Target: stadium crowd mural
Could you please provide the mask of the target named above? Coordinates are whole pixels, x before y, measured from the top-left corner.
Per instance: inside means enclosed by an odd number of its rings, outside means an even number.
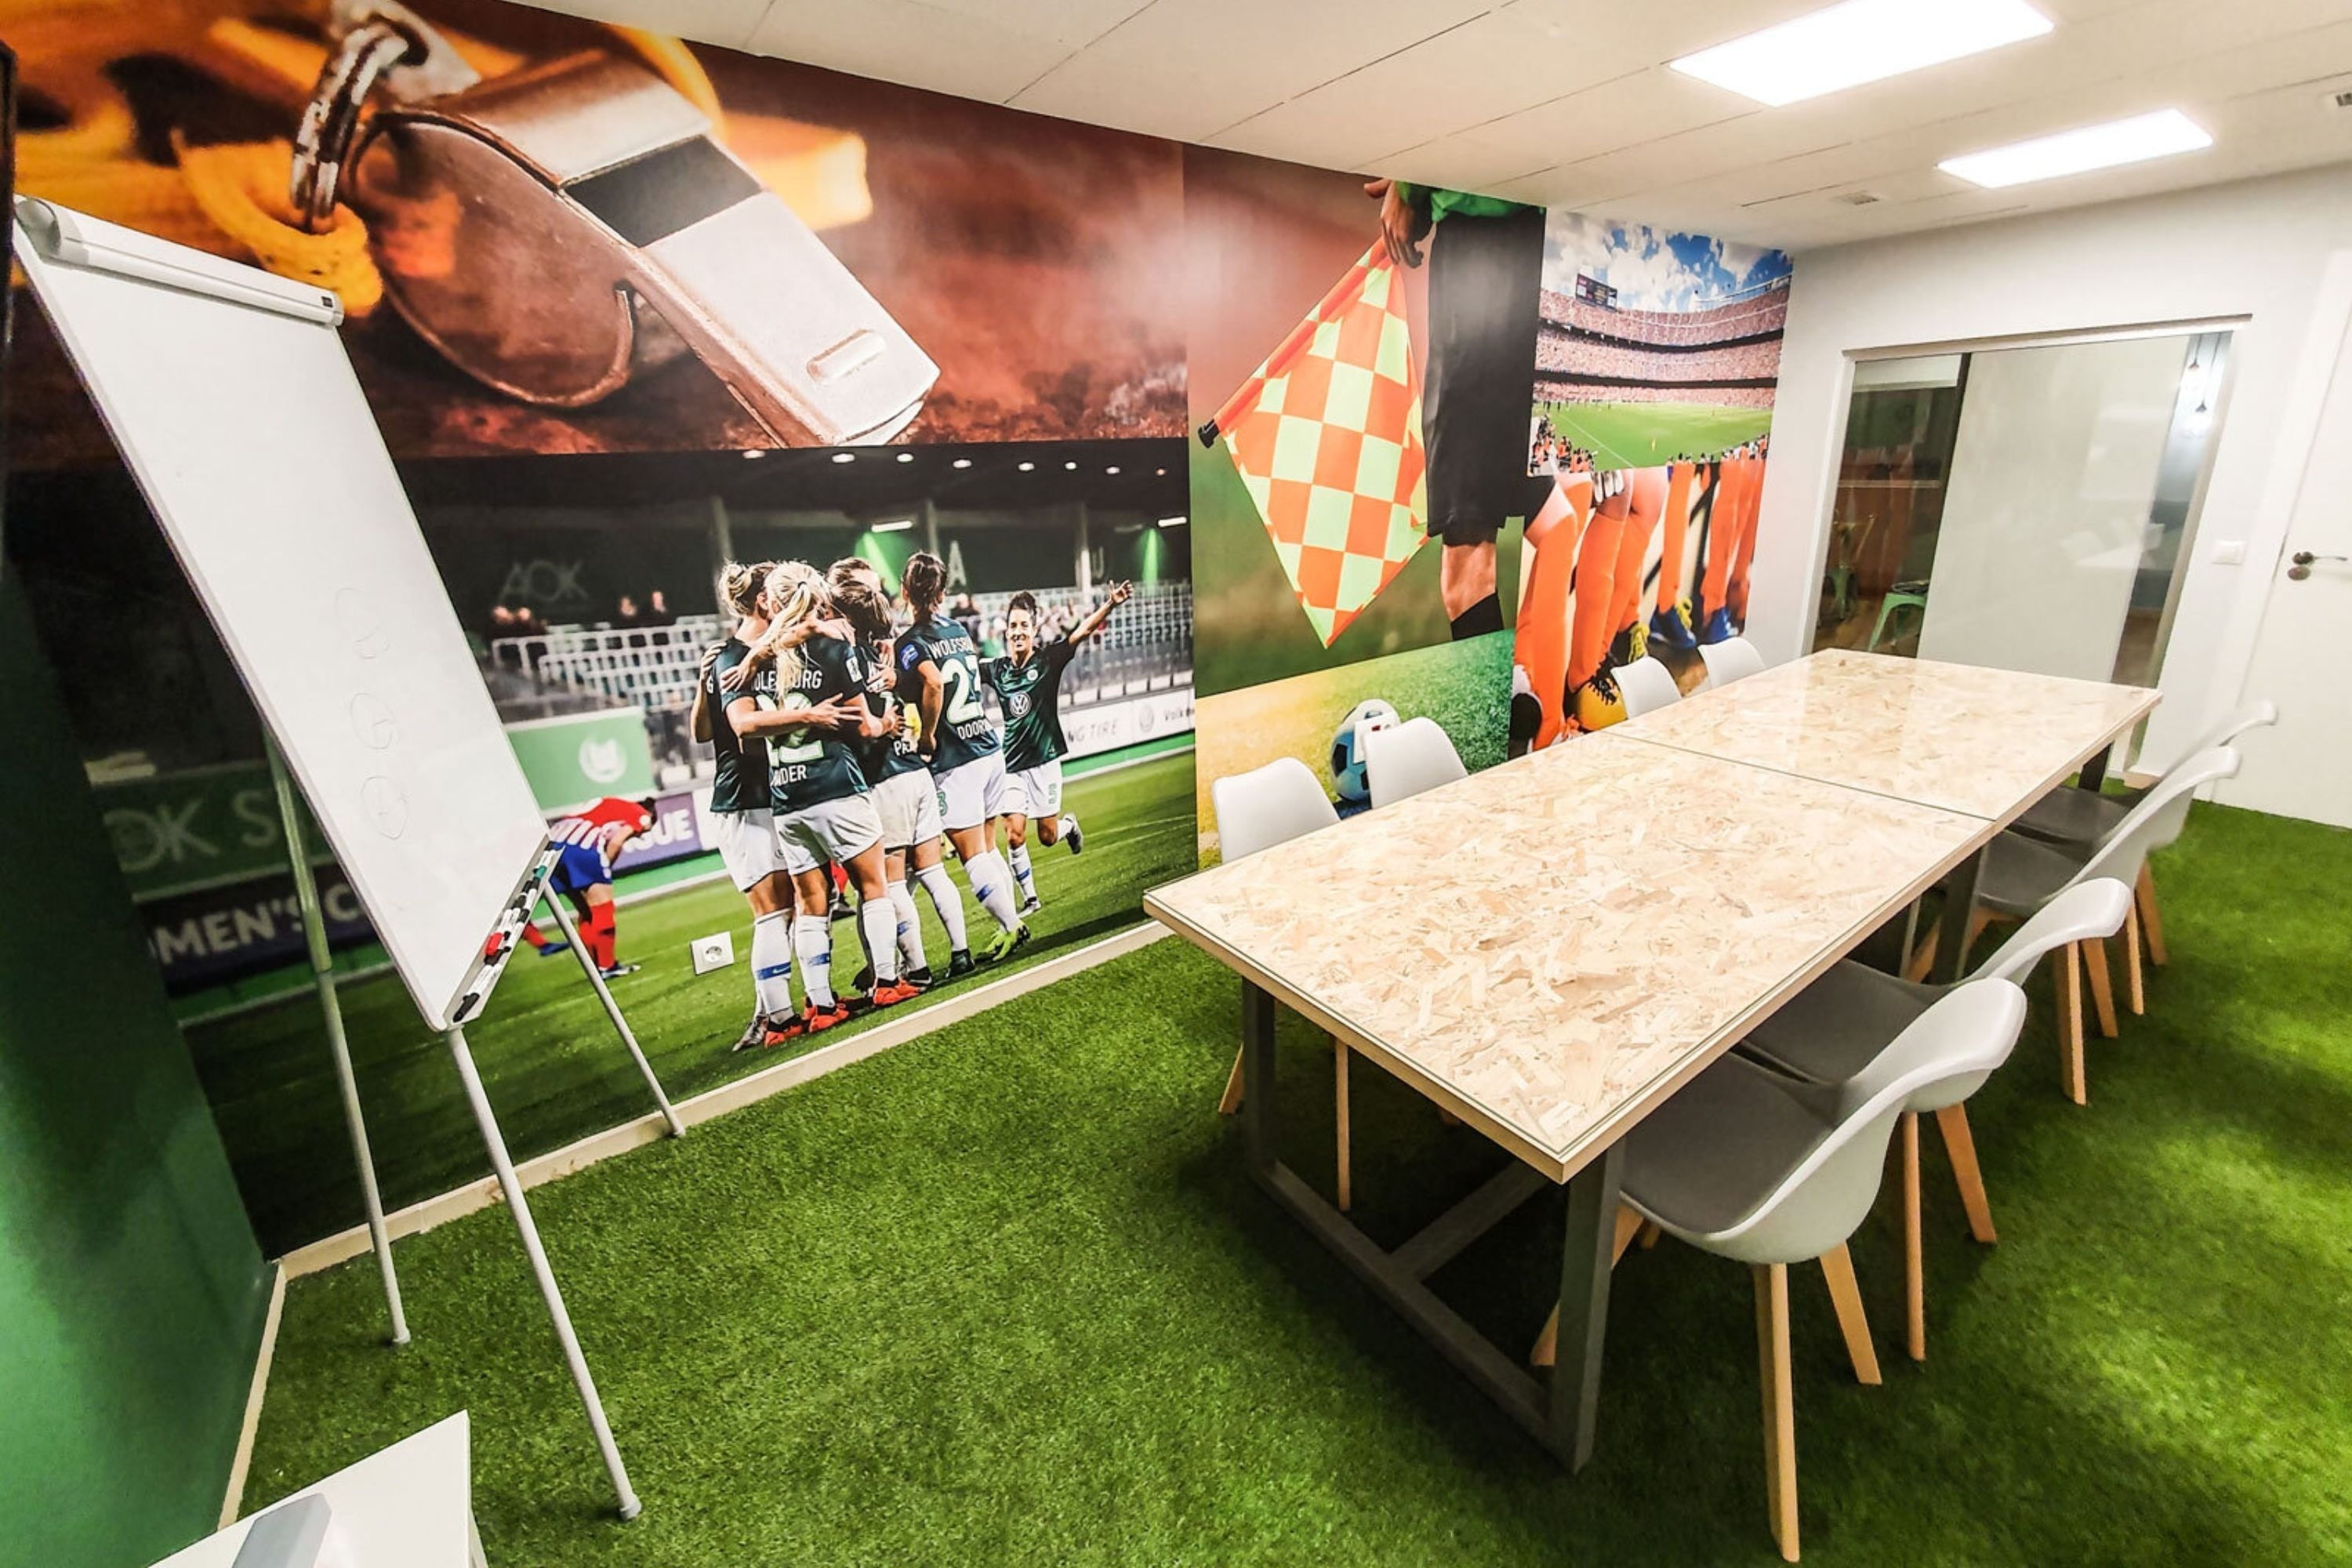
[[[433,98],[395,72],[316,226],[290,203],[290,141],[339,36],[324,5],[10,0],[5,8],[35,119],[19,145],[25,192],[331,288],[347,301],[343,340],[565,858],[562,879],[600,968],[681,972],[688,955],[632,945],[633,903],[685,873],[727,879],[748,963],[692,981],[691,1026],[750,1061],[1131,924],[1144,890],[1216,853],[1206,781],[1288,754],[1309,763],[1346,812],[1367,804],[1360,742],[1370,727],[1426,714],[1474,768],[1610,721],[1609,669],[1648,650],[1676,658],[1739,626],[1789,273],[1786,258],[1507,202],[1107,131],[487,0],[417,0],[452,71]],[[279,842],[262,801],[258,725],[37,312],[22,310],[10,407],[10,526],[98,787],[110,803],[165,973],[192,1013],[266,999],[299,949]],[[580,145],[521,159],[509,132],[540,91],[614,106],[567,121]],[[133,610],[148,631],[102,661],[75,657],[84,632]],[[364,967],[365,921],[334,904],[336,944]],[[798,342],[814,299],[846,335]],[[668,127],[648,144],[603,143],[625,124]]]

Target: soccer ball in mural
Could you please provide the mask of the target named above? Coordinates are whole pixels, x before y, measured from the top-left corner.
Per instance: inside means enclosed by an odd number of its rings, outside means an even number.
[[[1331,742],[1329,769],[1334,788],[1342,800],[1360,804],[1369,800],[1369,784],[1365,756],[1370,733],[1393,727],[1402,721],[1395,709],[1387,701],[1375,698],[1360,702],[1343,720]]]

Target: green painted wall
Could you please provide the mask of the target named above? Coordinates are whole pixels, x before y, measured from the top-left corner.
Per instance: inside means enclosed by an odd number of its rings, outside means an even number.
[[[0,804],[8,838],[0,860],[0,1532],[5,1560],[51,1568],[140,1568],[209,1531],[216,1523],[267,1309],[268,1278],[190,1058],[171,1016],[90,795],[16,582],[0,579],[0,734],[7,737]]]

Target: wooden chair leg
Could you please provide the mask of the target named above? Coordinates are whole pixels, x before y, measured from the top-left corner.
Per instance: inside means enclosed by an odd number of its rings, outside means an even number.
[[[2089,987],[2100,1032],[2104,1037],[2115,1038],[2118,1032],[2114,995],[2104,939],[2093,938],[2080,943],[2089,980]]]
[[[2168,960],[2156,890],[2151,870],[2144,862],[2136,883],[2135,901],[2141,929],[2146,939],[2150,961],[2158,967],[2166,964]]]
[[[1998,1240],[1964,1106],[1955,1105],[1936,1111],[1937,1123],[1960,1194],[1973,1239],[1990,1246]]]
[[[1906,1264],[1906,1350],[1913,1361],[1924,1361],[1926,1354],[1924,1308],[1924,1277],[1918,1127],[1918,1114],[1906,1110],[1900,1119],[1903,1167],[1903,1198]]]
[[[1218,1106],[1220,1115],[1234,1115],[1242,1104],[1244,1090],[1243,1066],[1243,1054],[1237,1051],[1227,1082]]]
[[[1932,969],[1940,938],[1942,921],[1939,915],[1928,927],[1913,949],[1903,974],[1904,978],[1916,984],[1924,982]]]
[[[1345,1042],[1334,1039],[1336,1138],[1337,1149],[1337,1206],[1343,1213],[1351,1208],[1351,1171],[1349,1109],[1349,1047]]]
[[[1768,1509],[1773,1537],[1785,1562],[1799,1561],[1796,1458],[1787,1269],[1783,1264],[1753,1266],[1759,1359]]]
[[[2078,1105],[2087,1104],[2083,988],[2077,943],[2067,943],[2052,955],[2056,967],[2057,1021],[2062,1058],[2062,1083],[2069,1098]]]
[[[1643,1221],[1638,1212],[1627,1205],[1621,1205],[1615,1218],[1612,1257],[1612,1268],[1629,1247],[1637,1234],[1656,1229],[1654,1223]],[[1555,1364],[1559,1308],[1555,1304],[1529,1352],[1529,1362],[1532,1366],[1546,1367]]]
[[[2125,928],[2126,993],[2130,1011],[2136,1016],[2145,1015],[2145,1004],[2138,915],[2136,903],[2126,909]]]
[[[1959,972],[1965,974],[1969,955],[1974,951],[1977,941],[1996,918],[1994,911],[1981,907],[1972,910],[1966,927],[1966,935],[1962,945]]]
[[[1864,1385],[1877,1386],[1883,1380],[1847,1246],[1843,1243],[1820,1258],[1829,1288],[1832,1300],[1857,1380]]]
[[[1662,1227],[1653,1221],[1644,1223],[1639,1231],[1638,1244],[1643,1251],[1654,1248],[1662,1235]]]

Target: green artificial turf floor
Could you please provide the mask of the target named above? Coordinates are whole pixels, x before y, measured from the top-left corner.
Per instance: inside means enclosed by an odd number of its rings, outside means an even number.
[[[1212,1113],[1236,1037],[1237,988],[1223,970],[1172,940],[534,1194],[534,1205],[646,1510],[620,1525],[505,1215],[493,1208],[400,1246],[414,1345],[384,1350],[375,1275],[365,1259],[291,1285],[248,1496],[254,1507],[463,1406],[473,1412],[477,1510],[498,1568],[597,1563],[1769,1563],[1751,1294],[1744,1269],[1671,1243],[1629,1255],[1615,1281],[1596,1460],[1572,1480],[1240,1175],[1236,1124]],[[2045,979],[2017,1056],[1969,1108],[2001,1241],[1971,1244],[1937,1141],[1927,1139],[1928,1362],[1902,1356],[1900,1238],[1889,1202],[1857,1234],[1853,1254],[1888,1375],[1879,1389],[1852,1382],[1818,1269],[1791,1279],[1804,1556],[1811,1563],[2315,1563],[2352,1560],[2352,835],[2204,805],[2158,867],[2172,958],[2119,1040],[2091,1042],[2089,1107],[2061,1098]],[[1354,1076],[1358,1217],[1379,1237],[1399,1238],[1501,1163],[1499,1153],[1372,1068]],[[1439,1292],[1509,1344],[1534,1335],[1558,1277],[1559,1200],[1546,1194],[1434,1279]],[[1328,1048],[1291,1018],[1280,1058],[1287,1158],[1328,1185]]]
[[[315,999],[307,993],[268,1008],[187,1027],[191,1047],[264,1251],[274,1256],[361,1222],[362,1200]],[[613,991],[673,1102],[925,1005],[915,1002],[772,1051],[728,1052],[750,1016],[749,909],[723,879],[623,906],[618,914],[619,956],[646,967],[613,984]],[[513,1156],[521,1160],[650,1112],[653,1103],[572,957],[517,957],[468,1039]],[[1043,913],[1028,918],[1034,939],[1005,962],[934,993],[948,997],[1133,926],[1146,889],[1186,873],[1196,865],[1192,761],[1190,752],[1071,779],[1064,799],[1087,829],[1084,854],[1032,847]],[[423,1025],[400,982],[389,973],[347,984],[340,993],[385,1207],[389,1211],[488,1173],[488,1164],[443,1043]],[[720,930],[735,933],[736,964],[695,976],[688,944]],[[915,897],[935,972],[944,976],[948,945],[928,898]],[[995,929],[965,891],[968,933],[977,944]],[[858,950],[853,922],[839,921],[835,933],[845,953]],[[855,957],[839,973],[845,986],[857,967]]]

